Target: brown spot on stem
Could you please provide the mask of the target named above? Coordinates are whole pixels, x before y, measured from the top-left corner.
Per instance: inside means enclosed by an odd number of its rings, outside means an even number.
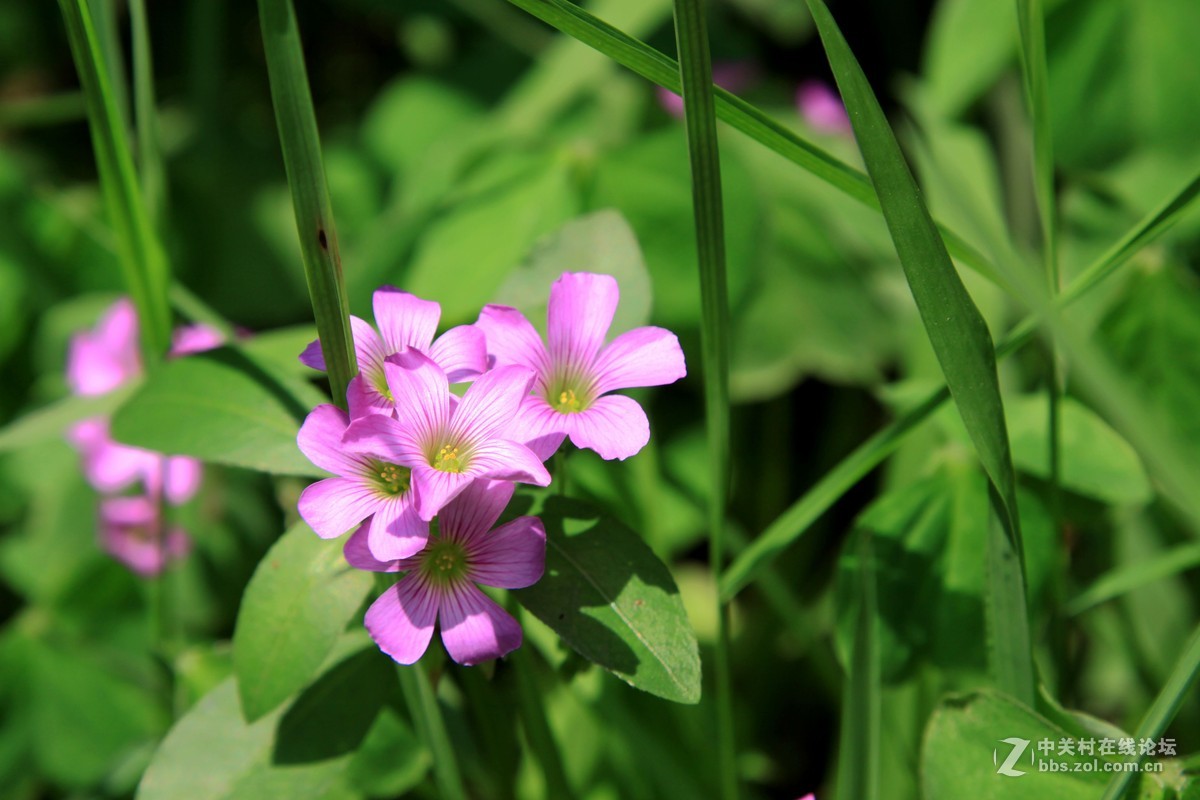
[[[318,242],[322,250],[328,252],[328,244],[326,232],[323,228],[318,228]]]

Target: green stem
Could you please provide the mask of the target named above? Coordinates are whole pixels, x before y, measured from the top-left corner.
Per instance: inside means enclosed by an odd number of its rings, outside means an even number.
[[[542,768],[546,784],[546,797],[565,800],[570,800],[574,795],[562,766],[562,760],[547,719],[543,703],[544,691],[539,687],[531,655],[524,646],[510,653],[509,657],[514,669],[517,686],[518,701],[521,718],[527,739]]]
[[[411,716],[419,734],[433,756],[435,777],[441,800],[466,800],[467,796],[459,770],[457,761],[436,696],[423,666],[418,663],[411,666],[397,666],[402,691]]]
[[[151,45],[144,0],[129,0],[129,7],[133,56],[134,114],[137,134],[138,156],[143,197],[151,224],[158,230],[162,231],[165,202],[165,187],[166,183],[159,144]]]
[[[260,18],[269,79],[284,162],[291,192],[308,287],[334,401],[345,408],[347,385],[357,372],[357,367],[337,238],[321,152],[319,136],[294,9],[291,0],[259,0]]]
[[[706,10],[703,0],[675,0],[675,24],[680,76],[692,180],[703,322],[701,336],[704,371],[706,422],[710,464],[709,525],[709,563],[715,582],[723,570],[725,513],[729,483],[729,324],[720,168]],[[728,633],[728,605],[715,597],[717,626],[715,661],[717,748],[721,798],[734,800],[739,796],[734,731]]]

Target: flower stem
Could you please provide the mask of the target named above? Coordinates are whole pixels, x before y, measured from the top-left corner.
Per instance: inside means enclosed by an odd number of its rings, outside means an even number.
[[[433,756],[435,778],[441,800],[466,800],[466,794],[455,756],[436,696],[424,667],[419,664],[411,666],[399,666],[398,671],[402,691],[410,713],[421,737]]]
[[[570,800],[574,795],[562,766],[561,757],[546,716],[543,701],[544,693],[539,688],[532,657],[525,647],[519,647],[508,656],[513,666],[516,680],[519,710],[526,737],[541,765],[546,784],[546,796],[557,799]],[[515,604],[510,604],[510,611],[517,612]]]

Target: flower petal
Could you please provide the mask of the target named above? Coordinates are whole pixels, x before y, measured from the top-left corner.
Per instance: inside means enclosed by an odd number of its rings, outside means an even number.
[[[450,436],[458,444],[470,445],[498,436],[504,427],[512,422],[529,391],[536,374],[527,368],[518,366],[505,366],[495,368],[481,375],[470,387],[462,398],[451,419]]]
[[[106,439],[93,444],[84,453],[84,473],[90,483],[100,492],[109,493],[122,491],[140,480],[145,481],[152,476],[158,479],[165,457],[153,452],[121,444],[107,438],[107,424],[105,428]]]
[[[541,520],[531,516],[522,516],[474,540],[471,552],[471,576],[473,580],[485,585],[509,589],[527,588],[540,580],[544,572],[546,545],[546,534]]]
[[[649,423],[644,411],[636,401],[622,395],[609,395],[599,398],[585,411],[565,415],[569,426],[569,435],[573,444],[582,449],[592,449],[605,459],[624,459],[639,452],[649,440]]]
[[[370,522],[368,545],[372,555],[380,561],[396,561],[415,555],[424,549],[429,537],[429,522],[421,520],[416,509],[414,493],[411,489],[399,497],[382,500]]]
[[[354,420],[369,414],[380,414],[390,416],[394,410],[394,404],[363,379],[363,375],[356,375],[349,383],[347,387],[347,405],[350,419]]]
[[[506,440],[493,439],[479,444],[472,449],[468,469],[471,475],[483,478],[490,478],[505,481],[514,481],[542,486],[547,486],[551,481],[551,477],[538,454],[522,444]]]
[[[421,299],[413,295],[390,286],[383,286],[373,293],[373,308],[375,320],[390,355],[406,347],[412,347],[425,352],[432,343],[441,312],[439,303]]]
[[[349,423],[342,440],[342,445],[349,453],[358,454],[359,458],[375,457],[384,462],[409,467],[428,463],[423,450],[411,431],[392,417],[379,414],[368,414]],[[363,462],[358,462],[364,464],[363,471],[356,470],[354,474],[365,475],[370,468]]]
[[[329,478],[310,485],[303,490],[298,501],[298,513],[310,527],[322,538],[336,538],[357,525],[376,511],[381,501],[376,493],[360,482],[344,478]]]
[[[413,486],[416,492],[416,506],[421,519],[430,521],[452,500],[469,485],[473,478],[472,474],[445,472],[436,470],[426,465],[414,467],[412,474]]]
[[[488,532],[498,519],[511,499],[515,488],[511,482],[503,480],[476,479],[451,502],[442,509],[438,518],[439,533],[443,536],[467,542]]]
[[[382,366],[385,360],[391,353],[372,325],[361,318],[351,315],[350,322],[359,370],[365,381],[373,385],[382,385],[383,377]]]
[[[482,330],[472,325],[462,325],[450,329],[437,339],[429,349],[428,354],[435,363],[446,373],[449,383],[458,383],[473,380],[487,370],[487,357],[486,340]]]
[[[382,594],[370,607],[366,613],[364,623],[370,635],[382,651],[401,664],[413,664],[424,654],[431,639],[438,610],[437,596],[415,572],[408,575]]]
[[[319,339],[309,343],[299,356],[299,360],[305,365],[313,369],[324,372],[327,369],[320,341]]]
[[[369,545],[370,530],[374,517],[367,520],[348,537],[343,547],[343,554],[348,564],[357,569],[376,572],[401,572],[411,568],[406,561],[381,561],[372,554]]]
[[[193,324],[179,327],[174,331],[169,355],[174,358],[215,349],[223,345],[226,337],[218,330],[208,325],[202,324]]]
[[[188,501],[195,495],[199,488],[202,476],[202,467],[201,462],[193,458],[182,456],[175,456],[166,458],[164,493],[167,502],[173,505],[180,505]]]
[[[597,394],[604,394],[617,389],[663,385],[673,383],[686,375],[686,366],[683,352],[675,335],[669,331],[659,327],[641,327],[617,336],[600,354],[594,368]]]
[[[551,287],[548,305],[547,338],[552,362],[558,369],[570,364],[581,368],[591,364],[604,342],[619,300],[619,289],[616,280],[610,275],[587,273],[563,273]]]
[[[475,326],[484,332],[488,356],[495,361],[492,367],[515,365],[528,367],[543,375],[548,372],[549,359],[545,346],[536,330],[520,311],[512,307],[490,304],[483,308]]]
[[[450,397],[449,386],[445,373],[428,357],[416,350],[410,348],[401,351],[390,357],[384,366],[384,373],[395,404],[397,420],[424,447],[435,447],[439,445],[433,440],[445,431],[450,415]]]
[[[306,418],[297,436],[297,444],[302,453],[315,465],[336,475],[347,477],[359,473],[363,466],[362,459],[348,452],[342,443],[349,424],[349,418],[345,412],[331,404],[324,404],[316,407]]]
[[[563,419],[566,415],[553,409],[543,396],[535,394],[527,397],[523,402],[520,410],[505,434],[510,440],[519,442],[530,448],[543,462],[552,456],[562,444],[566,436],[567,425]]]
[[[521,646],[523,639],[521,627],[516,620],[475,586],[469,583],[464,583],[449,591],[442,601],[440,611],[443,643],[452,659],[460,664],[471,665],[503,656]]]
[[[142,372],[138,344],[138,321],[132,302],[122,298],[108,308],[93,330],[76,335],[71,340],[67,361],[67,379],[74,393],[87,396],[104,394],[118,387]]]

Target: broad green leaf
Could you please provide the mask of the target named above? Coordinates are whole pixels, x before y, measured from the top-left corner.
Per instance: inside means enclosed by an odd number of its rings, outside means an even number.
[[[620,302],[615,313],[609,337],[645,324],[649,321],[652,298],[650,280],[636,236],[629,224],[618,211],[607,209],[586,214],[568,222],[552,234],[539,241],[526,261],[508,276],[495,293],[493,302],[519,308],[538,330],[544,333],[549,287],[563,272],[587,272],[607,274],[616,278],[620,288]]]
[[[1059,434],[1061,438],[1061,483],[1065,488],[1114,504],[1141,504],[1150,501],[1153,489],[1133,448],[1089,409],[1074,399],[1063,398]],[[1022,396],[1009,399],[1006,406],[1014,463],[1018,469],[1046,480],[1050,477],[1048,438],[1048,420],[1045,398],[1038,396]]]
[[[193,456],[199,459],[278,474],[324,476],[299,451],[295,437],[306,414],[323,400],[311,387],[265,368],[229,347],[165,363],[116,413],[112,420],[112,435],[121,442],[168,454]]]
[[[321,540],[306,524],[299,523],[286,532],[264,556],[244,593],[233,641],[234,668],[245,718],[254,722],[311,682],[372,585],[371,574],[351,569],[344,560],[340,543]]]
[[[480,113],[476,102],[449,84],[418,76],[399,79],[384,87],[375,98],[363,121],[362,137],[368,151],[380,164],[400,174],[417,166],[442,141],[460,131],[467,125],[476,122]]]
[[[166,725],[159,699],[143,686],[112,669],[90,652],[32,640],[24,647],[30,707],[30,741],[33,756],[41,771],[63,785],[81,788],[95,785],[113,769],[119,759],[158,736]]]
[[[1033,701],[1033,668],[1021,552],[1022,548],[1015,481],[997,375],[993,342],[983,319],[962,284],[873,91],[823,1],[808,2],[850,116],[861,151],[916,304],[952,396],[995,490],[997,527],[988,537],[990,636],[995,649],[993,668],[998,685],[1019,697]]]
[[[966,797],[994,800],[1095,800],[1106,780],[1105,773],[1090,771],[1040,771],[1038,764],[1042,761],[1065,764],[1065,770],[1073,770],[1076,763],[1092,762],[1093,756],[1061,755],[1046,756],[1038,752],[1038,743],[1044,739],[1053,740],[1056,750],[1060,739],[1074,737],[1028,707],[1001,693],[984,691],[948,698],[935,709],[927,726],[922,752],[923,796],[931,800],[955,800]],[[1027,742],[1018,761],[1008,768],[1024,775],[998,774],[1016,745],[1001,740],[1015,739]]]
[[[1014,58],[1014,37],[1003,34],[1014,29],[1012,5],[1006,2],[978,2],[974,0],[940,0],[933,15],[923,56],[923,72],[930,85],[931,97],[943,117],[957,117],[989,88]]]
[[[317,332],[314,325],[298,325],[265,331],[240,342],[241,349],[255,359],[267,362],[283,373],[291,374],[306,378],[311,378],[319,374],[300,362],[299,355],[311,342],[317,340]]]
[[[116,409],[137,389],[141,381],[134,381],[129,384],[102,396],[70,396],[23,415],[0,431],[0,453],[43,443],[50,439],[63,438],[72,424],[88,418],[110,415]]]
[[[267,797],[294,800],[345,800],[361,796],[350,787],[348,773],[355,757],[347,754],[363,740],[379,707],[387,701],[388,688],[381,681],[391,669],[385,660],[380,672],[379,655],[372,649],[340,661],[311,691],[303,694],[289,710],[279,709],[250,724],[242,719],[234,679],[223,681],[176,723],[157,751],[138,789],[137,800],[260,800]],[[304,747],[290,751],[288,741],[304,740]],[[397,751],[395,757],[402,761],[408,755]],[[322,719],[320,732],[312,727]],[[338,712],[350,708],[347,718]]]
[[[654,286],[654,319],[666,325],[696,325],[701,295],[696,277],[697,263],[696,233],[692,215],[692,195],[685,136],[677,129],[668,129],[605,155],[598,163],[590,202],[597,207],[613,207],[622,213],[636,233]],[[759,198],[749,173],[728,150],[722,152],[721,181],[725,202],[729,294],[732,302],[738,302],[746,293],[756,270],[762,225]]]
[[[432,766],[432,759],[428,750],[423,747],[408,724],[386,705],[381,711],[348,766],[349,781],[368,796],[383,798],[400,796],[421,782]]]
[[[441,303],[444,325],[474,321],[482,305],[489,301],[508,273],[525,258],[536,241],[558,227],[573,215],[578,202],[565,164],[559,161],[543,161],[526,174],[519,174],[500,189],[480,194],[463,201],[431,225],[420,241],[405,282],[406,289],[421,297],[435,298]]]
[[[541,581],[532,587],[514,592],[518,600],[576,651],[643,691],[677,702],[696,703],[700,696],[700,664],[696,640],[670,572],[633,532],[585,504],[559,497],[550,497],[541,516],[547,532],[546,571]]]

